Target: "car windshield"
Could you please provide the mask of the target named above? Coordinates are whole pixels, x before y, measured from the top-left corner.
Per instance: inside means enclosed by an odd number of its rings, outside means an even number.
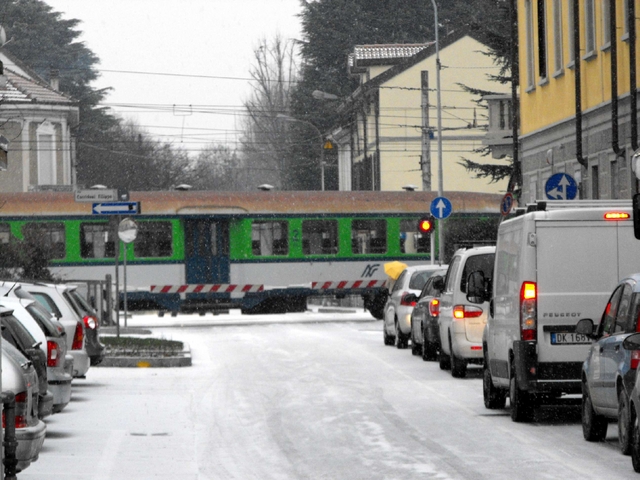
[[[435,272],[431,270],[429,271],[420,271],[413,273],[409,283],[409,289],[416,290],[422,290],[424,287],[427,281]]]

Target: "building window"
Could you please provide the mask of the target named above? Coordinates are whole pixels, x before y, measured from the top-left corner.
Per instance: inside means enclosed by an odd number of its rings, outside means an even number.
[[[430,252],[430,235],[421,233],[418,228],[419,220],[415,218],[413,219],[405,219],[400,222],[400,251],[405,254],[428,253]]]
[[[335,220],[308,220],[302,222],[302,238],[303,254],[308,255],[333,255],[338,253],[338,222]]]
[[[384,254],[387,250],[387,227],[386,220],[353,220],[351,233],[352,251],[353,254]]]
[[[5,244],[9,243],[11,237],[11,233],[9,224],[7,223],[0,223],[0,244]]]
[[[532,0],[525,0],[526,30],[526,43],[527,65],[527,88],[531,89],[535,87],[535,64],[534,60],[533,19]]]
[[[115,243],[114,234],[108,223],[83,223],[80,227],[80,241],[81,257],[86,258],[113,258],[115,255]]]
[[[593,165],[591,168],[591,189],[592,199],[600,199],[599,184],[599,170],[598,165]]]
[[[545,0],[537,0],[537,10],[538,32],[538,50],[539,76],[541,80],[547,79],[547,50],[546,27],[546,13]]]
[[[256,221],[252,223],[252,252],[254,256],[283,256],[288,255],[289,248],[288,243],[288,224],[284,221],[270,222]]]
[[[610,20],[611,22],[610,11],[611,6],[610,4],[610,0],[602,0],[602,30],[603,34],[602,43],[602,48],[609,47],[611,42],[611,35]]]
[[[628,38],[629,30],[630,19],[629,12],[629,5],[630,5],[628,0],[624,0],[623,3],[623,7],[624,11],[623,16],[623,38]]]
[[[554,57],[554,69],[555,73],[562,71],[564,63],[563,58],[563,41],[562,18],[562,0],[554,0],[553,7],[553,13]]]
[[[50,122],[44,121],[37,129],[37,181],[38,185],[54,185],[57,183],[56,160],[55,130]]]
[[[23,228],[25,240],[31,243],[37,244],[49,253],[51,259],[61,259],[65,258],[65,231],[64,224],[60,222],[41,222],[37,223],[27,223]]]
[[[613,199],[618,199],[620,195],[620,163],[615,159],[610,164],[610,198]]]
[[[567,14],[568,20],[567,24],[568,28],[568,50],[569,60],[568,58],[569,66],[573,64],[575,60],[575,54],[574,27],[575,24],[574,19],[574,0],[567,0]]]
[[[144,222],[138,222],[138,233],[134,245],[134,250],[135,256],[139,258],[152,257],[170,257],[172,254],[172,224],[169,222],[158,222],[146,221]]]
[[[594,53],[596,46],[595,17],[594,4],[594,0],[585,0],[585,45],[586,55],[590,55]]]

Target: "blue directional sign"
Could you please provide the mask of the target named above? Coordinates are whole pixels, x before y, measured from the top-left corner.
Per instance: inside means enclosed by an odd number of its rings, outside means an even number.
[[[430,211],[433,216],[438,219],[442,219],[446,218],[451,215],[452,211],[452,205],[449,199],[445,197],[435,197],[431,203],[430,207]]]
[[[565,173],[556,173],[548,179],[545,185],[545,192],[548,199],[553,200],[571,200],[577,197],[578,189],[578,185],[574,178]]]
[[[140,202],[108,202],[106,203],[93,203],[92,214],[97,215],[135,215],[140,213]]]

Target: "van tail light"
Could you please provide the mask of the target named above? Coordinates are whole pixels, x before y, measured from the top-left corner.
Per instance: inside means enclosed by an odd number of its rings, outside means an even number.
[[[62,356],[58,343],[54,341],[47,341],[47,367],[55,367],[59,366],[60,360]]]
[[[524,341],[537,341],[537,286],[535,282],[523,282],[520,294],[520,323],[521,339]]]
[[[95,317],[91,315],[87,315],[85,316],[84,316],[83,320],[85,327],[91,330],[97,329],[98,327],[98,323],[96,317]]]
[[[25,428],[28,426],[27,419],[28,404],[27,399],[28,399],[27,392],[21,392],[15,395],[15,428]],[[6,412],[3,408],[2,415],[2,427],[6,429]]]
[[[429,304],[429,312],[432,317],[435,317],[439,316],[440,304],[439,300],[435,298],[434,297]]]
[[[640,350],[635,350],[631,351],[631,356],[630,367],[632,370],[636,370],[640,364]]]
[[[630,214],[626,212],[611,211],[605,213],[604,218],[606,220],[611,220],[615,221],[624,220],[628,220],[632,217],[631,216]]]
[[[71,349],[74,350],[81,350],[83,346],[84,334],[84,330],[82,325],[79,321],[76,325],[76,327],[72,344]]]
[[[457,305],[453,307],[453,315],[454,319],[460,319],[458,320],[469,318],[476,318],[482,316],[484,310],[480,307],[467,305]]]
[[[400,304],[404,306],[408,306],[415,307],[416,303],[417,303],[415,300],[410,302],[405,300],[406,298],[409,294],[409,292],[404,292],[401,296]]]

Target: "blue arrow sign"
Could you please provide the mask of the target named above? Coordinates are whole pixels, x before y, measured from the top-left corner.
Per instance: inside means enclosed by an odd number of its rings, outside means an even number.
[[[571,200],[577,197],[578,187],[576,180],[568,174],[564,173],[556,173],[548,179],[545,185],[545,193],[548,199],[553,200]]]
[[[446,218],[451,215],[452,211],[452,205],[449,199],[445,197],[435,197],[431,203],[430,207],[430,211],[433,216],[438,219],[442,219]]]
[[[140,213],[140,202],[109,202],[107,203],[94,203],[92,209],[92,214],[97,215],[135,215]]]

